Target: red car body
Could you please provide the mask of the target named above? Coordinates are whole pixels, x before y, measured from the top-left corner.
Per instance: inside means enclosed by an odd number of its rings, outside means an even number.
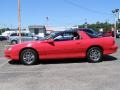
[[[114,32],[110,31],[106,32],[102,35],[107,36],[113,36],[114,34]]]
[[[20,60],[20,55],[22,51],[26,49],[30,49],[34,50],[37,54],[39,59],[42,60],[54,59],[73,58],[85,58],[88,56],[86,55],[88,50],[92,47],[99,47],[102,51],[103,55],[106,55],[111,54],[117,51],[117,47],[118,48],[113,37],[105,37],[91,38],[86,32],[82,31],[77,31],[77,32],[80,37],[79,39],[75,40],[56,41],[49,39],[50,40],[33,41],[23,43],[19,44],[13,45],[10,47],[5,49],[4,54],[6,55],[4,56],[13,60]]]

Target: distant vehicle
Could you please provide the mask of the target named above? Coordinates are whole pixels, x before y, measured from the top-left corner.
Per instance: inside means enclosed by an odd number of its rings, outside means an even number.
[[[8,37],[10,34],[15,33],[15,31],[6,31],[2,33],[2,36]]]
[[[44,61],[49,59],[50,60],[54,60],[52,59],[58,60],[56,59],[74,58],[88,58],[86,59],[90,62],[94,62],[94,63],[102,61],[103,54],[104,55],[106,55],[111,54],[116,52],[118,48],[113,37],[105,37],[101,36],[92,30],[88,29],[79,29],[75,30],[70,30],[58,32],[51,33],[50,35],[46,37],[42,40],[27,42],[10,46],[6,47],[5,52],[4,50],[5,57],[9,58],[10,59],[20,61],[24,64],[26,65],[30,65],[37,64],[38,60]]]
[[[117,30],[116,34],[116,38],[120,38],[120,30]]]
[[[110,36],[114,37],[114,33],[111,31],[106,31],[108,32],[103,32],[103,36],[107,37]]]
[[[110,36],[114,37],[114,36],[116,33],[116,38],[120,38],[120,29],[119,31],[118,29],[114,35],[114,31],[105,32],[103,35],[106,36]]]
[[[23,42],[28,41],[37,40],[38,39],[37,36],[35,36],[32,34],[28,32],[21,32],[21,41]],[[19,33],[17,32],[10,34],[8,38],[8,43],[11,44],[18,44],[19,42]]]
[[[0,41],[7,40],[7,37],[0,35]]]

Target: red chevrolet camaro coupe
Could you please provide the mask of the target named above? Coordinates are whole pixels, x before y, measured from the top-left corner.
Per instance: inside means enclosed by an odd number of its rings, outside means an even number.
[[[5,56],[6,57],[13,60],[20,60],[23,64],[28,65],[32,65],[37,63],[39,59],[40,60],[51,60],[55,59],[55,60],[59,59],[72,58],[88,58],[86,59],[90,62],[98,62],[102,61],[103,54],[104,55],[106,55],[111,54],[116,52],[118,47],[117,46],[113,37],[104,37],[98,33],[90,29],[75,29],[73,30],[69,30],[58,32],[54,32],[50,34],[50,35],[41,40],[36,41],[26,42],[10,46],[6,48],[4,52]]]

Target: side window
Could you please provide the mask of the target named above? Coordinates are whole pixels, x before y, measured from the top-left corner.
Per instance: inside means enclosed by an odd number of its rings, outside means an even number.
[[[79,34],[78,36],[77,32],[65,32],[63,33],[58,35],[53,39],[56,41],[62,41],[75,40],[79,39]]]
[[[63,36],[64,35],[61,34],[57,35],[55,38],[54,36],[54,41],[62,41],[63,40]]]
[[[94,32],[90,30],[86,30],[86,32],[90,34],[94,34]]]
[[[13,33],[9,36],[18,36],[17,33]]]
[[[21,36],[25,36],[25,33],[21,33]]]
[[[21,33],[21,36],[28,37],[30,37],[32,35],[28,33]]]
[[[64,40],[72,40],[74,36],[73,33],[64,33],[63,36]]]
[[[28,34],[26,33],[23,34],[25,35],[23,36],[28,37]]]
[[[98,33],[96,31],[87,29],[85,32],[92,38],[94,38],[98,37]]]
[[[34,35],[30,33],[27,33],[28,38],[29,37],[33,37]]]
[[[76,32],[73,33],[74,37],[73,35],[73,40],[78,40],[80,37],[78,33]]]
[[[29,34],[27,33],[25,33],[25,37],[29,37]]]

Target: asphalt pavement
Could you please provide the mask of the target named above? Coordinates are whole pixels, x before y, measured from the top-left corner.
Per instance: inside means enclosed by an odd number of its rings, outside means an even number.
[[[0,41],[0,57],[3,57],[4,55],[4,51],[5,45],[8,45],[7,41]]]
[[[3,48],[1,47],[1,53],[0,51],[1,56],[0,61],[0,90],[120,90],[120,71],[119,73],[120,65],[120,49],[117,50],[119,51],[109,56],[105,56],[103,60],[105,61],[98,63],[89,63],[87,62],[83,59],[78,59],[72,60],[74,59],[63,61],[65,60],[61,61],[54,62],[56,61],[50,62],[42,62],[41,64],[30,66],[21,65],[19,62],[12,62],[7,59],[6,60],[3,56],[3,51],[2,53]],[[119,47],[120,45],[120,39],[117,39],[117,43]],[[1,46],[3,45],[3,47],[6,43],[7,42],[3,42]],[[1,45],[1,41],[0,43]]]

